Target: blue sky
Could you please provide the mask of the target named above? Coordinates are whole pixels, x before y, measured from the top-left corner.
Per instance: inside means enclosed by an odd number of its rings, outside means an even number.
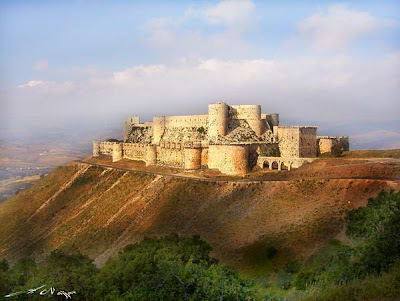
[[[0,83],[1,127],[51,125],[62,120],[66,122],[87,119],[97,122],[101,120],[114,120],[138,113],[148,119],[154,114],[183,114],[204,112],[208,103],[221,100],[233,103],[260,103],[266,112],[278,112],[288,120],[324,122],[334,125],[340,115],[341,123],[368,122],[377,116],[391,124],[398,119],[400,91],[400,3],[396,1],[267,1],[236,0],[230,1],[0,1]],[[396,136],[396,129],[389,129]]]

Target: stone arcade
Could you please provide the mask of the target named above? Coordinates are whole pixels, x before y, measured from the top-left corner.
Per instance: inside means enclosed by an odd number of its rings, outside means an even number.
[[[315,160],[320,153],[329,151],[332,146],[338,143],[343,145],[344,151],[349,149],[348,137],[343,136],[337,137],[325,136],[317,137],[317,126],[279,126],[279,114],[262,114],[260,105],[230,105],[220,102],[208,105],[208,115],[168,116],[155,116],[152,121],[141,123],[138,116],[127,118],[125,122],[124,137],[124,142],[98,141],[93,141],[93,156],[103,154],[112,156],[113,161],[124,159],[144,161],[148,165],[161,165],[181,168],[187,170],[195,170],[203,168],[215,169],[229,175],[244,175],[256,165],[265,168],[283,170],[298,167],[305,163]]]

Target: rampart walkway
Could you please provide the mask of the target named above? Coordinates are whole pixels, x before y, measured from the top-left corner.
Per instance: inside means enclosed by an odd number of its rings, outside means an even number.
[[[261,178],[234,178],[230,177],[208,178],[195,177],[190,175],[175,174],[149,171],[141,170],[137,170],[129,168],[121,167],[113,165],[94,163],[89,162],[82,160],[76,160],[75,162],[81,163],[104,168],[110,168],[123,171],[127,171],[136,173],[141,174],[147,174],[163,176],[167,177],[171,177],[179,179],[183,179],[195,181],[208,182],[246,182],[250,183],[255,182],[281,182],[294,181],[298,179],[278,178],[267,178],[269,179]],[[400,181],[400,178],[390,177],[365,177],[356,176],[352,177],[328,177],[318,178],[321,180],[371,180],[394,181]],[[316,178],[308,178],[311,180],[316,180]]]

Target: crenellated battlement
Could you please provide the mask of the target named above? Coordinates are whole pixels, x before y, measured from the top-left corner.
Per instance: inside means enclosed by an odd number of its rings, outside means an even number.
[[[124,134],[124,142],[104,141],[93,141],[93,155],[97,156],[101,154],[111,156],[113,161],[124,159],[145,161],[147,165],[163,165],[192,170],[207,168],[217,169],[224,173],[235,175],[242,175],[261,162],[265,153],[269,155],[268,162],[291,162],[289,167],[297,167],[306,162],[310,162],[323,152],[340,142],[347,150],[350,144],[347,136],[336,137],[316,136],[317,126],[280,126],[278,113],[268,114],[262,112],[260,105],[229,105],[223,102],[208,105],[208,114],[200,115],[156,116],[150,121],[141,123],[139,116],[133,116],[125,119]],[[286,158],[279,161],[272,158]]]

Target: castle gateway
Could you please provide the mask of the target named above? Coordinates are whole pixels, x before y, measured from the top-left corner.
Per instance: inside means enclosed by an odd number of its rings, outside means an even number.
[[[144,161],[148,165],[161,165],[181,168],[187,170],[195,170],[203,168],[215,169],[229,175],[244,175],[256,165],[265,168],[283,170],[299,167],[305,162],[310,162],[316,159],[320,152],[329,151],[331,147],[340,142],[345,150],[349,149],[348,137],[342,136],[338,137],[316,136],[317,126],[279,126],[279,114],[269,114],[261,113],[261,105],[230,105],[221,102],[208,105],[208,114],[204,115],[172,116],[155,116],[151,122],[140,123],[139,117],[130,117],[125,120],[124,137],[124,142],[104,141],[93,141],[93,156],[103,154],[112,156],[113,162],[123,159],[138,160]]]

